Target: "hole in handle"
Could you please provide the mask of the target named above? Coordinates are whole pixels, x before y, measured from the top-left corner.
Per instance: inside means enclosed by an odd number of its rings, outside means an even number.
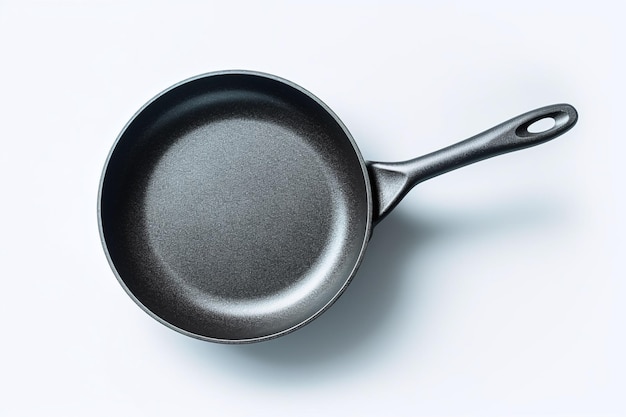
[[[529,138],[546,137],[546,135],[556,134],[570,120],[570,116],[565,111],[556,111],[544,115],[538,116],[520,125],[516,128],[515,133],[518,137]]]
[[[545,117],[538,120],[529,125],[526,129],[528,133],[534,133],[532,134],[544,132],[551,129],[555,126],[556,122],[554,118],[550,117]]]

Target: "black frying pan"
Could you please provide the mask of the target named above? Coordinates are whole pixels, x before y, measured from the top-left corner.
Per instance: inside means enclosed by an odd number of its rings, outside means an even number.
[[[215,342],[238,343],[260,341],[280,336],[303,326],[325,311],[347,287],[360,263],[373,228],[415,184],[442,173],[493,156],[542,143],[563,134],[575,124],[578,116],[573,106],[562,104],[536,109],[453,146],[413,160],[396,163],[365,162],[347,128],[327,106],[305,89],[276,76],[246,71],[225,71],[198,76],[169,88],[147,103],[123,129],[108,157],[101,180],[98,205],[100,232],[106,255],[120,283],[135,302],[158,321],[186,335]],[[544,118],[555,119],[554,127],[538,133],[529,133],[528,126]]]

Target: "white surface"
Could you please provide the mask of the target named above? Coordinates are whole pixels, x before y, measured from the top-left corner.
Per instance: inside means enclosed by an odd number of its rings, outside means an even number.
[[[0,416],[169,415],[197,411],[207,415],[512,416],[625,416],[626,289],[623,259],[624,163],[624,27],[618,2],[439,2],[342,2],[257,2],[84,2],[69,1],[0,1],[0,104],[2,149],[0,153],[0,251],[2,270],[0,313],[3,335],[0,347]],[[485,161],[422,184],[377,228],[360,271],[345,295],[316,322],[286,337],[257,345],[227,346],[205,343],[179,335],[149,318],[124,293],[108,267],[99,242],[96,219],[97,185],[106,154],[122,126],[145,101],[171,84],[199,73],[228,68],[246,68],[274,73],[298,83],[324,100],[347,124],[367,160],[398,160],[420,155],[465,138],[527,110],[557,102],[571,102],[580,112],[580,123],[563,137],[539,147]]]

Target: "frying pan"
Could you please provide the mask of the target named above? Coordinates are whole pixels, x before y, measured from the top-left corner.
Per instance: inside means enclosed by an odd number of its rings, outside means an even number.
[[[522,115],[457,144],[415,159],[396,163],[365,162],[347,128],[323,102],[298,85],[272,75],[248,71],[224,71],[197,76],[170,87],[143,106],[123,129],[107,158],[99,188],[98,213],[100,235],[108,261],[123,288],[137,304],[158,321],[186,335],[213,342],[242,343],[267,340],[303,327],[327,309],[344,292],[359,266],[375,224],[385,217],[413,186],[431,177],[493,156],[543,143],[568,131],[577,121],[577,112],[567,103],[547,106]],[[554,119],[554,127],[533,134],[528,126],[545,118]]]

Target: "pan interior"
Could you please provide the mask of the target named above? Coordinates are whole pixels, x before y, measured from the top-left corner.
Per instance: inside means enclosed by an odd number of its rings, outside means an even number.
[[[251,340],[270,337],[306,322],[340,294],[357,264],[368,237],[369,202],[362,160],[344,128],[316,99],[295,87],[270,78],[241,74],[225,74],[195,79],[167,91],[144,108],[124,130],[109,159],[102,185],[100,200],[102,234],[112,264],[122,284],[143,307],[167,324],[197,337],[226,341]]]

